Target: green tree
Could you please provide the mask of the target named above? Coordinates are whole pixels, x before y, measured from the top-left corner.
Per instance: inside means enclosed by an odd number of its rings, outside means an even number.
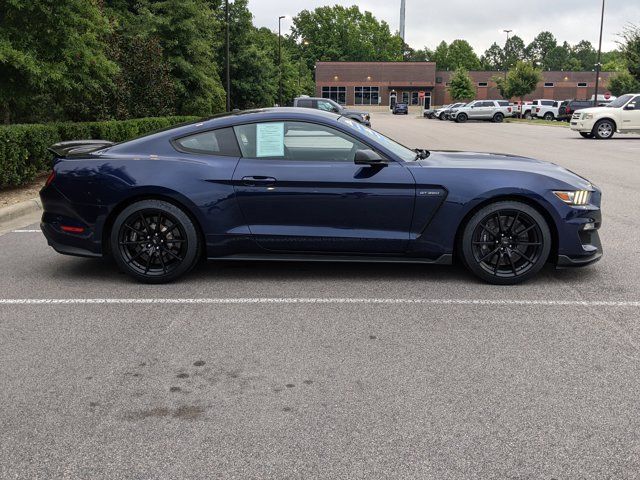
[[[553,49],[557,47],[557,40],[551,32],[545,31],[539,33],[529,45],[525,48],[525,56],[529,62],[545,66],[545,60],[547,56]]]
[[[407,45],[405,43],[404,54],[404,59],[407,61],[421,62],[432,61],[433,56],[433,52],[428,48],[426,46],[422,49],[415,50]]]
[[[467,70],[476,70],[480,69],[480,62],[476,54],[470,44],[466,40],[456,39],[448,46],[447,57],[448,66],[452,69],[457,69],[461,67]]]
[[[521,99],[526,95],[530,94],[536,89],[538,84],[542,79],[541,71],[530,64],[525,62],[519,61],[507,74],[506,79],[499,81],[499,87],[504,98],[511,98],[516,97]]]
[[[559,45],[551,49],[546,55],[543,62],[544,67],[551,70],[570,70],[569,63],[571,56],[571,49],[566,41],[563,45]]]
[[[215,35],[219,28],[210,3],[205,0],[162,0],[150,5],[153,16],[153,28],[159,39],[176,85],[177,113],[187,115],[209,115],[225,109],[225,93],[220,81],[216,59],[216,52],[222,39]]]
[[[525,45],[522,39],[518,36],[514,35],[507,40],[505,44],[504,51],[504,65],[505,69],[509,69],[513,67],[518,61],[522,61],[525,57]]]
[[[629,93],[635,93],[640,92],[640,81],[636,80],[629,72],[625,71],[617,74],[609,80],[607,87],[613,95],[618,96]]]
[[[109,84],[118,67],[107,58],[105,39],[110,35],[110,27],[96,0],[72,0],[58,1],[36,0],[12,0],[0,2],[0,102],[4,124],[13,121],[39,121],[55,118],[81,120],[94,117],[103,87]]]
[[[498,44],[494,42],[484,53],[480,60],[482,65],[482,68],[486,70],[502,70],[504,62],[504,51]]]
[[[597,53],[593,46],[588,40],[583,40],[573,46],[571,51],[573,59],[574,58],[579,62],[579,66],[581,70],[589,71],[594,69],[597,59]]]
[[[622,39],[619,43],[622,55],[626,63],[629,73],[638,81],[640,81],[640,27],[633,25],[629,25],[624,30],[622,34],[620,35]]]
[[[464,68],[459,67],[450,78],[450,84],[448,88],[450,93],[451,98],[455,101],[466,100],[472,100],[475,96],[475,90],[472,79]]]
[[[310,45],[304,51],[305,59],[308,68],[312,69],[316,61],[398,61],[402,59],[403,51],[403,42],[399,36],[391,34],[388,23],[379,21],[369,12],[361,12],[357,6],[347,7],[336,5],[320,7],[312,11],[304,10],[294,17],[291,33],[291,40],[295,43],[299,44],[306,41]]]
[[[448,57],[448,46],[445,41],[441,41],[436,48],[433,53],[433,60],[436,64],[438,69],[443,70],[450,70],[451,68]]]

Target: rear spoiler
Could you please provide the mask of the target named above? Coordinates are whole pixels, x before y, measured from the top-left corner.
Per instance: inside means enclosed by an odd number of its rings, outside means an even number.
[[[62,158],[67,157],[85,154],[113,145],[114,142],[103,140],[76,140],[72,141],[68,141],[60,142],[48,147],[48,150],[55,155]]]

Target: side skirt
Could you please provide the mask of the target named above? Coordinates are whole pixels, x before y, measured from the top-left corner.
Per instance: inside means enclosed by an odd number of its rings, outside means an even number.
[[[371,263],[408,263],[417,264],[448,265],[452,264],[453,258],[451,254],[444,254],[435,259],[415,257],[366,256],[358,255],[332,255],[310,254],[235,254],[233,255],[214,257],[208,257],[207,260],[215,260],[256,261],[284,261],[317,262],[348,262]]]

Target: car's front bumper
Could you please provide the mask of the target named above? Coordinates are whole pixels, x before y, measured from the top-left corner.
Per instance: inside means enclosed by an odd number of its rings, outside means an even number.
[[[592,120],[582,121],[584,120],[578,120],[570,119],[570,129],[574,131],[583,132],[592,132],[595,122]]]

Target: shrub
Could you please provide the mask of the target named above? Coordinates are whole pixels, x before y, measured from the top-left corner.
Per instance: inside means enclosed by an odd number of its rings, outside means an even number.
[[[198,119],[198,117],[159,117],[136,119],[121,121],[86,122],[77,123],[21,124],[0,126],[0,188],[19,186],[32,180],[39,173],[47,170],[51,167],[52,155],[46,149],[55,143],[66,140],[89,139],[102,139],[117,142],[125,141],[157,130],[181,123]]]

